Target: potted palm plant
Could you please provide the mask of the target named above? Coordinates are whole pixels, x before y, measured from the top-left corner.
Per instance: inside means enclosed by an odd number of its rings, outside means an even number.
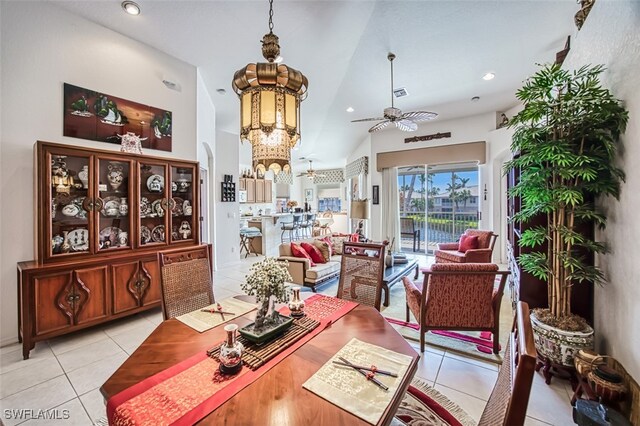
[[[598,197],[607,196],[618,198],[624,175],[614,162],[620,135],[625,129],[629,115],[617,99],[600,84],[599,76],[605,68],[601,66],[586,66],[574,71],[568,71],[555,64],[545,66],[527,80],[516,96],[524,105],[524,109],[511,119],[509,126],[515,128],[511,150],[520,154],[504,166],[507,172],[515,168],[520,170],[520,178],[516,185],[510,189],[509,196],[521,198],[521,210],[511,219],[516,222],[525,223],[535,218],[546,217],[546,226],[532,226],[522,233],[518,242],[521,247],[531,248],[531,252],[519,255],[518,262],[523,270],[548,283],[548,309],[538,309],[531,311],[538,353],[556,363],[573,366],[573,355],[578,349],[593,346],[593,330],[584,319],[571,313],[572,287],[581,283],[604,284],[604,273],[590,261],[594,254],[607,252],[605,245],[590,238],[590,233],[579,232],[586,227],[605,226],[606,218],[594,202]]]

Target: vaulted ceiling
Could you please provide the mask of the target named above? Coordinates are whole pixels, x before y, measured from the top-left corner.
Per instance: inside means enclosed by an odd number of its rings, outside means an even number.
[[[563,48],[566,37],[574,32],[573,16],[579,7],[574,0],[536,1],[457,1],[284,1],[274,0],[274,33],[279,36],[284,63],[302,71],[309,78],[309,93],[302,105],[302,146],[295,156],[311,156],[319,169],[343,165],[346,157],[364,138],[371,123],[351,124],[352,119],[380,116],[384,108],[390,105],[390,80],[387,52],[398,55],[394,63],[395,86],[407,88],[409,96],[396,99],[396,106],[405,111],[422,109],[439,113],[438,121],[486,112],[504,110],[516,104],[514,93],[526,77],[535,71],[536,64],[553,61],[557,52]],[[239,102],[230,87],[234,71],[249,63],[262,61],[260,39],[267,31],[268,1],[137,1],[143,11],[138,17],[123,13],[118,1],[62,1],[53,2],[72,12],[199,67],[216,108],[217,128],[238,133]],[[488,72],[496,73],[495,79],[486,82],[481,77]],[[215,91],[220,88],[227,90],[223,96]],[[480,96],[478,103],[469,101],[474,96]]]

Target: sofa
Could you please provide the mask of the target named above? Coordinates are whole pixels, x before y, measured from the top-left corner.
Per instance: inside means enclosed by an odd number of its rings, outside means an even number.
[[[279,245],[279,261],[288,261],[288,269],[294,283],[303,286],[310,287],[314,293],[316,290],[316,286],[320,285],[339,276],[341,265],[341,254],[333,254],[327,263],[319,263],[312,267],[309,260],[304,258],[294,257],[292,253],[290,243],[286,242]],[[342,238],[346,241],[349,241],[349,236],[338,235],[331,235],[335,238]],[[312,243],[313,239],[294,241],[297,245],[305,242]]]

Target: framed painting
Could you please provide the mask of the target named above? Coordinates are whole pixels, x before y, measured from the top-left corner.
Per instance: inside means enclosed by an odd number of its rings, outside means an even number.
[[[65,136],[117,144],[121,144],[121,137],[131,132],[141,138],[143,148],[153,149],[172,152],[172,112],[149,106],[73,85],[64,83],[64,96],[63,135]]]

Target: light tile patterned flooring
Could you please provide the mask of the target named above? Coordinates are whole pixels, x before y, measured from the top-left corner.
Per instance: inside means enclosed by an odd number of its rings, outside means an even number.
[[[16,344],[0,348],[0,417],[6,425],[24,424],[89,425],[105,416],[105,405],[98,388],[145,339],[162,320],[161,311],[154,310],[99,327],[37,344],[28,361],[22,360],[21,346]],[[497,365],[443,351],[428,346],[420,360],[417,375],[459,405],[477,420],[481,414],[497,377]],[[527,425],[572,425],[570,401],[571,390],[567,381],[553,380],[551,386],[546,385],[540,375],[536,373],[528,411]],[[262,258],[250,257],[236,266],[216,271],[214,278],[214,290],[217,298],[222,299],[241,294],[240,284],[252,263]],[[68,409],[68,418],[61,420],[14,420],[8,414],[10,409],[57,409],[59,414]],[[335,286],[330,286],[326,291],[335,293]],[[425,266],[431,258],[421,257]],[[417,342],[410,342],[419,351]],[[392,303],[403,302],[392,298]]]

